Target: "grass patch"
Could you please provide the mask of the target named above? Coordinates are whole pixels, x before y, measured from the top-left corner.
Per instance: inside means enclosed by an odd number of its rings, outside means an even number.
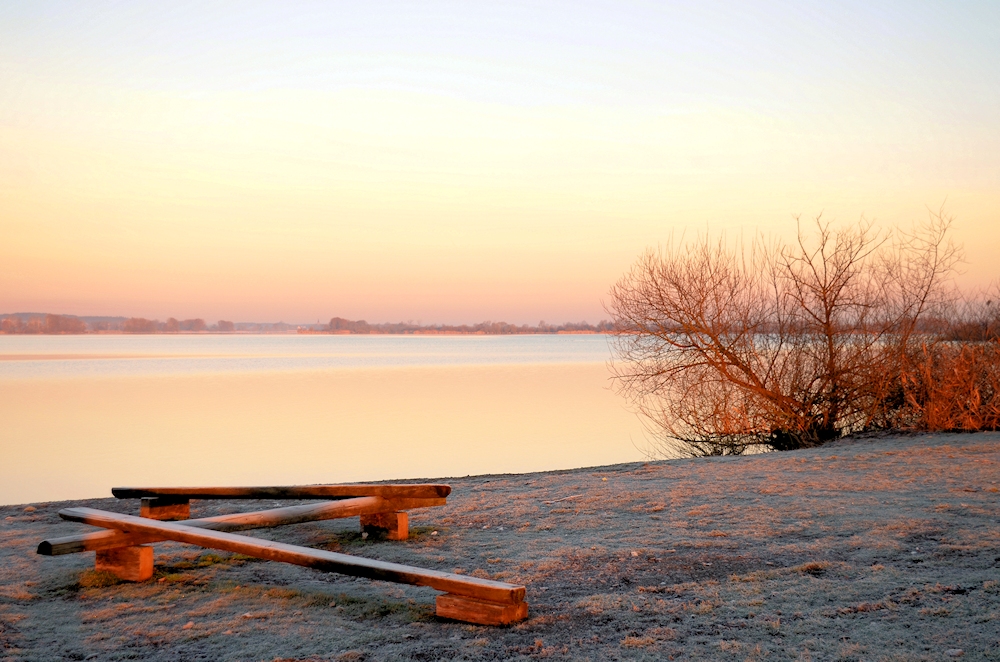
[[[647,648],[655,646],[658,641],[652,637],[646,636],[634,636],[628,635],[621,640],[621,646],[625,648]]]
[[[430,539],[444,535],[446,529],[443,527],[437,526],[411,526],[409,529],[409,539],[413,540]]]
[[[121,579],[111,572],[106,571],[88,570],[84,570],[80,575],[78,582],[81,588],[104,588],[117,585],[123,583]]]
[[[311,607],[327,608],[335,610],[339,616],[358,621],[389,618],[400,623],[428,622],[433,620],[434,610],[432,605],[418,604],[411,600],[391,600],[384,597],[376,597],[372,598],[353,596],[343,593],[335,595],[320,593],[308,593],[286,589],[270,589],[263,594],[268,597],[288,599],[298,601],[304,606]]]
[[[817,577],[824,575],[828,569],[833,565],[828,562],[809,562],[793,568],[792,569],[793,571]]]
[[[920,614],[925,616],[946,617],[951,614],[951,609],[943,607],[937,608],[924,608],[919,610]]]
[[[160,583],[187,583],[193,580],[194,576],[190,573],[180,572],[165,572],[156,577],[156,581]]]
[[[232,563],[231,557],[224,556],[214,553],[206,553],[199,558],[196,562],[196,567],[201,568],[222,563]]]

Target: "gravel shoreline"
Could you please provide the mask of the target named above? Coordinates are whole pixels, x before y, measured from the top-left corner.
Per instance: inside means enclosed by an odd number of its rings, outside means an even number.
[[[92,571],[93,553],[46,558],[33,553],[39,540],[89,529],[57,518],[58,509],[77,504],[135,514],[137,502],[100,499],[0,507],[0,660],[313,660],[705,659],[718,660],[1000,660],[1000,433],[906,435],[841,441],[816,449],[748,457],[663,461],[530,474],[431,479],[454,486],[447,507],[411,512],[411,540],[401,543],[361,539],[356,518],[248,533],[264,538],[525,584],[530,608],[528,621],[501,629],[444,621],[433,616],[433,590],[338,576],[170,543],[157,544],[155,579],[141,584],[113,583]],[[273,506],[273,502],[195,502],[192,517]]]

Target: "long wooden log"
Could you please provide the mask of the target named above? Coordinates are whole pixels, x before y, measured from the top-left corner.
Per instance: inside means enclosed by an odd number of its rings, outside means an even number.
[[[284,562],[325,571],[432,588],[452,594],[502,604],[516,604],[524,601],[525,587],[497,581],[420,568],[253,538],[231,533],[195,528],[186,523],[160,521],[80,507],[64,509],[58,513],[64,519],[136,533],[158,536],[164,539],[232,552],[269,560]]]
[[[198,528],[230,532],[349,517],[445,505],[447,501],[443,498],[423,499],[386,499],[378,496],[353,498],[337,501],[306,504],[245,513],[238,513],[183,521],[186,525]],[[161,537],[115,530],[107,530],[96,532],[41,541],[36,553],[50,556],[146,544],[165,540]]]
[[[359,484],[357,485],[319,485],[297,486],[247,487],[117,487],[112,489],[112,494],[118,498],[169,497],[192,499],[322,499],[379,496],[386,498],[445,498],[451,493],[451,486],[443,484]]]

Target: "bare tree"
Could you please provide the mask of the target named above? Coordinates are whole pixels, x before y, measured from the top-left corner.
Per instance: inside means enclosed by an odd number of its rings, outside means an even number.
[[[896,425],[903,393],[899,374],[921,319],[947,298],[947,283],[960,254],[947,238],[950,219],[939,213],[913,232],[878,232],[867,220],[837,231],[818,217],[810,235],[800,224],[797,243],[789,245],[757,238],[749,248],[707,238],[646,253],[612,289],[609,309],[615,320],[612,367],[617,387],[646,419],[664,449],[694,455],[741,454],[754,447],[781,450],[816,445],[851,432]]]

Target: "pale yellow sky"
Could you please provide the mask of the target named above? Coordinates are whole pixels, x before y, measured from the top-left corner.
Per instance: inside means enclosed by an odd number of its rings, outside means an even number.
[[[945,201],[967,255],[963,283],[981,286],[1000,276],[1000,51],[993,36],[1000,22],[997,6],[969,2],[936,9],[903,3],[816,5],[693,3],[661,10],[642,5],[592,5],[390,4],[362,10],[353,5],[34,5],[0,10],[0,310],[300,322],[339,316],[377,321],[471,322],[489,319],[523,323],[602,319],[601,298],[643,249],[683,232],[794,233],[793,215],[818,213],[848,224],[864,214],[889,224],[919,221]]]

